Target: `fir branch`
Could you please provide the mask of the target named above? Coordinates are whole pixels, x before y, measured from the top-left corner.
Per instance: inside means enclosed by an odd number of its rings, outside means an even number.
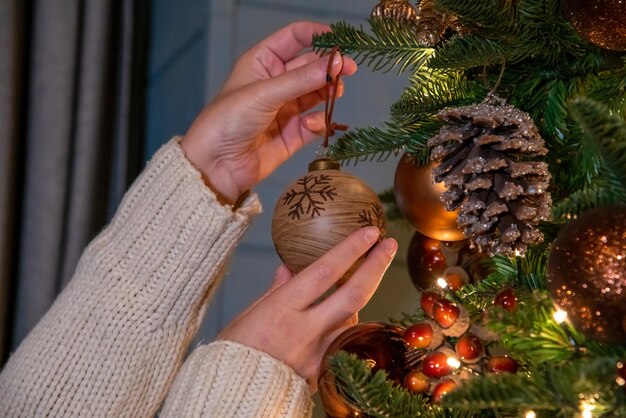
[[[531,246],[524,258],[511,259],[498,254],[488,260],[490,273],[485,279],[475,284],[467,284],[457,291],[458,295],[468,309],[472,317],[479,317],[484,310],[492,306],[494,298],[499,292],[508,287],[514,287],[519,297],[529,297],[535,290],[542,290],[546,289],[545,274],[545,266],[547,255],[546,247]]]
[[[393,120],[398,123],[409,123],[413,121],[430,117],[447,107],[460,106],[477,102],[486,95],[487,89],[481,84],[469,81],[459,73],[452,73],[442,77],[433,76],[430,80],[425,81],[412,77],[410,86],[406,88],[399,100],[391,106],[391,112]]]
[[[626,188],[626,122],[616,116],[612,115],[608,107],[598,102],[588,98],[580,97],[571,102],[570,107],[570,111],[574,119],[579,125],[585,135],[596,143],[601,145],[603,150],[604,158],[612,167],[616,177],[624,188]]]
[[[615,394],[614,380],[606,377],[615,374],[615,358],[600,358],[589,361],[585,359],[578,360],[565,364],[548,364],[542,369],[532,369],[526,374],[510,374],[492,375],[466,381],[457,389],[444,397],[443,404],[449,407],[471,410],[478,410],[489,407],[496,408],[514,408],[519,410],[532,409],[538,411],[551,411],[550,416],[571,417],[580,415],[581,400],[587,399],[593,402],[595,416],[618,416],[611,413],[623,404]]]
[[[513,407],[548,410],[556,410],[560,407],[553,402],[550,388],[538,381],[523,374],[499,374],[465,381],[462,385],[444,397],[443,404],[448,407],[469,410],[477,410],[489,408],[509,408]]]
[[[373,160],[378,156],[378,161],[382,161],[391,153],[403,150],[414,155],[421,164],[426,164],[429,160],[429,149],[426,145],[427,140],[437,132],[442,123],[433,118],[429,120],[416,122],[410,125],[402,126],[386,123],[383,129],[376,127],[363,127],[351,130],[338,139],[332,146],[333,155],[338,159],[350,161]]]
[[[512,57],[508,56],[501,42],[479,36],[468,35],[463,37],[456,37],[444,42],[438,51],[428,62],[428,67],[434,69],[459,70],[465,70],[475,68],[483,68],[490,65],[501,64],[503,61],[510,62]]]
[[[340,351],[330,359],[330,368],[334,375],[339,392],[349,403],[358,407],[363,413],[375,417],[385,417],[412,416],[416,417],[425,416],[432,416],[427,414],[430,408],[423,397],[413,396],[406,391],[387,380],[387,374],[381,370],[372,375],[371,369],[361,360],[353,354]]]
[[[582,189],[576,191],[567,197],[554,204],[552,208],[552,218],[557,222],[564,223],[590,209],[602,206],[626,202],[626,191],[618,181],[610,180],[611,173],[607,173],[605,177],[601,176],[590,185]]]
[[[626,66],[625,59],[620,59],[619,66],[615,71],[606,71],[588,77],[587,82],[585,96],[592,99],[607,105],[616,116],[626,119]]]
[[[538,290],[547,290],[546,275],[547,260],[549,255],[549,245],[534,245],[529,247],[524,257],[518,258],[518,268],[519,272],[517,276],[516,287],[521,286],[525,289],[532,292]]]
[[[409,314],[409,313],[401,312],[401,318],[390,318],[390,322],[401,326],[405,328],[417,323],[422,322],[426,319],[425,313],[418,304],[418,306],[414,312]]]
[[[341,21],[331,25],[332,31],[320,34],[314,36],[313,45],[316,50],[328,50],[338,45],[343,53],[352,55],[357,63],[365,63],[374,71],[388,72],[394,68],[398,68],[398,74],[408,70],[414,70],[423,66],[433,53],[433,49],[425,47],[419,44],[414,35],[414,26],[411,22],[385,18],[374,18],[369,21],[374,35],[365,32],[362,27],[358,28]]]
[[[505,288],[512,286],[518,273],[516,265],[512,263],[510,259],[500,255],[496,255],[488,260],[491,273],[483,280],[475,284],[466,284],[457,291],[457,295],[463,302],[472,317],[479,317],[487,307],[491,306],[496,295]]]
[[[549,82],[544,86],[545,96],[545,103],[537,109],[543,114],[543,118],[539,119],[542,126],[540,128],[544,133],[548,133],[548,137],[561,137],[567,130],[567,120],[568,116],[567,105],[568,94],[565,83],[562,80],[558,79]]]
[[[557,324],[553,318],[554,308],[552,301],[546,292],[536,292],[527,297],[518,294],[519,308],[512,312],[507,312],[495,307],[489,309],[489,317],[493,319],[489,324],[490,329],[499,334],[501,342],[514,353],[528,360],[532,364],[542,364],[552,362],[562,362],[568,360],[578,353],[578,346],[585,338],[571,329],[565,330],[564,326]],[[574,345],[569,338],[575,338]]]
[[[371,369],[361,360],[353,354],[340,351],[330,359],[330,367],[335,377],[338,390],[347,403],[354,405],[363,413],[374,418],[422,417],[429,418],[495,418],[489,410],[483,411],[452,410],[430,402],[420,395],[413,395],[401,387],[388,380],[385,372],[380,370],[372,375]]]
[[[583,57],[588,49],[580,36],[563,16],[560,9],[560,2],[556,0],[525,0],[518,2],[519,14],[519,25],[517,31],[519,41],[530,49],[535,49],[545,62],[552,64],[558,64],[565,56]]]
[[[478,29],[485,32],[506,33],[510,33],[516,29],[517,23],[517,14],[513,2],[498,0],[464,1],[454,0],[436,0],[436,7],[458,16],[461,18],[461,24],[466,27]]]

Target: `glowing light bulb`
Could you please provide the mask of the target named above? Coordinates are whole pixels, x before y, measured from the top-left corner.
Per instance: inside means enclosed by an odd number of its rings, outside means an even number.
[[[448,284],[445,279],[440,277],[440,278],[437,279],[437,285],[443,289],[447,288],[448,286]]]
[[[455,369],[458,369],[461,365],[461,363],[457,358],[453,357],[448,357],[447,360],[447,364],[451,367]]]
[[[525,415],[525,418],[536,418],[536,413],[534,411],[530,410],[531,411],[527,411]]]
[[[566,321],[568,316],[567,312],[566,312],[562,310],[558,309],[553,313],[553,317],[557,324],[561,324]]]
[[[596,408],[595,407],[589,403],[585,401],[582,401],[580,405],[581,413],[581,418],[593,418],[592,410]]]

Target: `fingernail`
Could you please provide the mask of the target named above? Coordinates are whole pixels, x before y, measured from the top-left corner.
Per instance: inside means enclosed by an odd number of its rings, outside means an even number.
[[[396,254],[398,246],[397,242],[393,239],[389,238],[390,239],[385,239],[382,244],[385,251],[389,256],[389,257],[393,257]]]
[[[310,131],[315,132],[319,131],[323,128],[323,124],[321,120],[319,120],[319,118],[312,117],[308,117],[304,119],[305,127]]]
[[[338,73],[341,69],[343,65],[343,59],[341,55],[337,53],[333,59],[332,70],[333,68],[333,74]]]
[[[344,85],[342,81],[341,80],[338,86],[337,93],[337,97],[342,97],[345,89]]]
[[[366,228],[365,238],[367,243],[371,243],[375,242],[378,238],[380,234],[380,231],[378,227],[372,226],[370,226]]]

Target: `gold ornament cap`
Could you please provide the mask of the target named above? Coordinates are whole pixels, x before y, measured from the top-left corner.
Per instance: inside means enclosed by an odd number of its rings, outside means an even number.
[[[309,163],[308,170],[309,172],[313,171],[324,170],[340,170],[340,163],[332,158],[319,158]]]

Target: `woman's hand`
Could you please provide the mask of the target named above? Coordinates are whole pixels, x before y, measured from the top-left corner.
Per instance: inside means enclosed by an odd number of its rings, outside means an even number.
[[[323,300],[318,301],[378,240],[380,232],[377,227],[366,227],[355,232],[317,261],[295,276],[284,266],[278,267],[273,284],[265,294],[225,328],[217,338],[235,341],[260,350],[285,363],[306,379],[310,386],[315,389],[324,353],[332,341],[344,330],[357,322],[357,314],[371,298],[397,250],[397,243],[392,239],[386,239],[376,245],[345,283]]]
[[[297,55],[311,44],[312,35],[330,30],[327,26],[309,22],[296,22],[279,30],[246,52],[237,62],[228,80],[217,98],[201,112],[181,141],[187,157],[202,173],[206,182],[224,203],[233,203],[244,192],[269,175],[282,163],[313,138],[324,132],[325,126],[323,111],[303,115],[324,100],[328,57],[319,57],[312,52]],[[333,60],[332,75],[352,75],[356,70],[356,65],[352,59],[337,54]]]

